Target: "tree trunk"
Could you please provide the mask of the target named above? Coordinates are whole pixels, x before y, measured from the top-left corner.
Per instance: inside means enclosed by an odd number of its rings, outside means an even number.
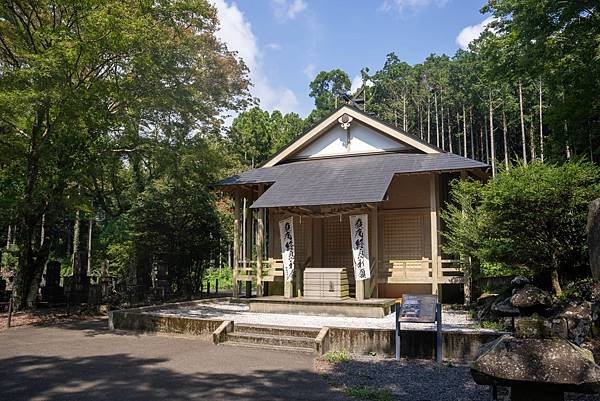
[[[441,146],[443,150],[446,150],[445,141],[444,119],[444,115],[443,96],[443,92],[441,92],[440,97],[441,117]]]
[[[462,138],[460,134],[460,116],[458,111],[457,110],[456,117],[457,127],[458,149],[458,154],[463,156],[466,157],[466,153],[463,153],[463,149]]]
[[[36,299],[42,272],[49,254],[49,241],[38,242],[38,226],[44,213],[43,206],[36,201],[35,196],[39,175],[41,149],[45,138],[48,134],[47,109],[43,107],[37,110],[33,126],[32,125],[27,162],[27,168],[25,188],[23,196],[23,206],[20,218],[20,229],[13,234],[19,247],[19,255],[18,268],[15,279],[14,294],[16,308],[21,309],[32,306]]]
[[[506,116],[504,108],[502,111],[503,125],[503,133],[504,153],[504,158],[505,166],[508,171],[509,168],[508,145],[507,128],[507,123]]]
[[[469,110],[469,120],[470,134],[470,138],[471,156],[474,160],[475,158],[475,138],[473,130],[473,118],[472,105]]]
[[[532,119],[530,126],[530,157],[533,162],[536,158],[536,152],[535,137],[535,133],[534,129],[533,120]]]
[[[558,271],[556,267],[552,267],[550,274],[551,276],[551,281],[552,287],[556,296],[560,296],[562,294],[562,290],[559,279]]]
[[[544,161],[544,147],[543,126],[543,114],[542,91],[542,85],[543,85],[541,77],[540,76],[539,83],[539,126],[540,148],[540,159],[543,163]]]
[[[489,95],[489,112],[490,134],[490,150],[491,158],[492,172],[492,176],[495,177],[496,173],[496,166],[495,143],[494,131],[493,116],[493,111],[492,94],[490,90]]]
[[[450,111],[448,108],[448,149],[450,153],[453,153],[452,133],[451,126]]]
[[[484,112],[484,130],[485,138],[484,136],[485,146],[485,159],[486,163],[490,164],[490,154],[489,141],[488,124],[487,117]]]
[[[466,118],[466,112],[464,104],[463,104],[462,108],[463,114],[463,147],[464,145],[463,151],[463,155],[464,157],[468,157],[467,150],[467,137]]]
[[[431,117],[430,115],[431,113],[430,100],[428,96],[427,103],[427,142],[430,143],[431,143]]]
[[[87,277],[91,276],[91,266],[92,244],[92,239],[93,223],[93,219],[90,217],[89,221],[88,232],[87,256]]]
[[[422,107],[420,101],[418,104],[418,111],[419,125],[420,139],[423,140],[423,124],[422,111]]]
[[[439,123],[438,110],[437,97],[437,93],[434,92],[434,97],[435,113],[436,133],[436,146],[438,146],[439,148],[440,143]]]
[[[11,241],[11,225],[8,226],[7,239],[6,246],[6,250],[8,250],[10,249]]]
[[[80,274],[79,268],[81,268],[80,263],[79,257],[80,235],[80,212],[81,211],[77,210],[75,216],[75,220],[73,232],[73,241],[71,261],[72,275],[76,276]]]
[[[522,91],[522,84],[520,80],[518,84],[519,94],[520,117],[521,128],[522,140],[522,153],[523,161],[525,165],[527,164],[526,141],[525,127],[524,122],[523,104]]]
[[[406,133],[407,127],[406,108],[406,94],[404,94],[403,97],[403,129]]]

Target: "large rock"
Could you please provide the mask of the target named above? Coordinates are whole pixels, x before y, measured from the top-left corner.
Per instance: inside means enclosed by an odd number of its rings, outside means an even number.
[[[521,310],[527,310],[543,308],[551,305],[551,297],[547,292],[542,290],[537,287],[530,284],[525,284],[523,287],[515,289],[510,300],[511,304]]]
[[[587,230],[590,266],[594,279],[600,279],[600,198],[591,202],[589,205],[587,224]]]
[[[518,316],[520,312],[518,308],[514,307],[511,303],[511,298],[509,297],[497,303],[492,306],[492,311],[499,316],[506,316],[511,317]]]
[[[578,345],[583,344],[588,338],[591,333],[593,319],[591,302],[584,301],[580,303],[575,303],[567,305],[557,316],[566,320],[568,333],[568,339]]]
[[[528,284],[530,284],[530,280],[527,278],[523,276],[517,276],[511,280],[511,283],[512,287],[517,288],[521,288]]]
[[[551,398],[536,398],[539,389],[546,393],[561,393],[565,391],[591,393],[600,391],[600,367],[596,365],[590,352],[582,349],[562,338],[538,339],[518,339],[507,334],[498,339],[481,347],[475,360],[471,365],[471,373],[476,383],[488,385],[496,384],[521,388],[525,387],[529,389],[529,399],[534,400]]]

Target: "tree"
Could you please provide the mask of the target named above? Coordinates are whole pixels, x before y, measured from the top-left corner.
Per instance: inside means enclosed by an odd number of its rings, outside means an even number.
[[[334,69],[329,71],[321,71],[309,85],[310,89],[309,96],[314,99],[316,108],[310,114],[307,118],[307,125],[310,126],[338,107],[342,104],[344,95],[348,94],[351,88],[351,82],[347,73],[339,69]]]
[[[576,267],[587,265],[585,229],[588,203],[600,195],[600,169],[591,163],[571,162],[560,165],[544,163],[537,161],[527,165],[519,164],[501,172],[486,184],[468,180],[455,182],[451,191],[453,202],[442,216],[447,225],[445,250],[455,254],[473,256],[484,262],[500,263],[510,267],[525,267],[533,275],[546,276],[557,296],[561,293],[560,272],[572,274]]]
[[[295,113],[289,113],[285,115],[276,110],[270,114],[257,106],[239,114],[234,120],[227,136],[231,142],[232,151],[237,155],[244,165],[253,167],[262,163],[301,133],[304,127],[304,121]]]
[[[58,2],[45,0],[38,2],[4,2],[0,6],[0,129],[15,145],[13,152],[18,163],[9,166],[12,179],[23,181],[16,185],[20,190],[17,203],[13,209],[17,213],[19,261],[16,289],[17,304],[20,308],[31,304],[35,298],[42,271],[51,249],[50,230],[42,228],[42,216],[47,227],[54,227],[69,208],[68,198],[91,176],[91,172],[106,153],[123,151],[128,154],[134,171],[142,169],[138,149],[148,136],[159,136],[167,133],[174,125],[192,130],[203,130],[218,122],[217,117],[224,110],[244,107],[247,83],[245,66],[214,37],[217,27],[216,10],[204,0],[141,3],[133,1],[72,1]],[[118,145],[128,141],[134,148],[123,149]],[[82,192],[92,192],[92,188],[83,188]]]

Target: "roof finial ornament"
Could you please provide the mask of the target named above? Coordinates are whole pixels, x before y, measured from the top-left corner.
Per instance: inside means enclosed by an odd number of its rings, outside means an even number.
[[[350,124],[353,120],[353,118],[347,114],[343,114],[338,120],[341,126],[344,130],[348,130],[350,128]]]

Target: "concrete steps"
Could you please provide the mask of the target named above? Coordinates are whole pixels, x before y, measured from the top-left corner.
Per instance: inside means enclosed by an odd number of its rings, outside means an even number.
[[[311,328],[279,326],[236,324],[233,331],[227,333],[225,344],[229,345],[244,346],[272,349],[288,352],[295,352],[311,354],[316,353],[316,338],[319,333],[320,329],[316,328]]]

